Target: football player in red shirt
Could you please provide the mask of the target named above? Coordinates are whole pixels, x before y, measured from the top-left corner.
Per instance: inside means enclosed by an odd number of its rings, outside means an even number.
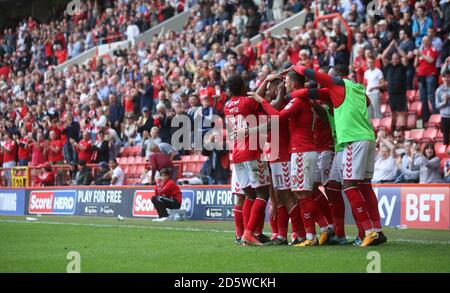
[[[317,163],[318,156],[314,142],[313,127],[315,120],[312,109],[311,103],[306,99],[309,94],[309,89],[304,89],[305,81],[305,77],[293,71],[289,71],[286,77],[285,83],[287,92],[291,92],[295,90],[296,94],[280,112],[273,107],[257,93],[248,93],[256,101],[261,103],[267,114],[279,116],[280,121],[288,120],[289,130],[291,135],[289,141],[291,157],[291,189],[299,199],[301,212],[306,230],[306,240],[301,243],[296,245],[301,247],[322,244],[326,242],[332,231],[327,228],[328,224],[320,211],[311,196],[313,188],[314,168]],[[320,241],[316,238],[315,221],[318,221],[321,231]],[[318,95],[323,94],[319,89]]]
[[[172,173],[170,169],[164,168],[160,171],[161,181],[156,184],[155,189],[155,196],[151,200],[154,206],[158,213],[159,218],[152,220],[158,222],[162,222],[168,220],[168,214],[166,209],[179,209],[181,206],[182,198],[182,194],[180,189],[177,185],[173,179],[171,179]]]
[[[273,232],[276,231],[276,238],[272,239],[271,245],[287,245],[287,235],[289,218],[291,218],[292,228],[292,244],[295,245],[300,243],[305,240],[306,233],[300,212],[300,208],[294,195],[291,191],[290,161],[289,144],[283,142],[289,141],[289,133],[282,129],[288,129],[288,120],[278,121],[280,127],[269,133],[279,135],[274,137],[270,135],[271,141],[270,146],[269,157],[274,195],[272,202],[271,221],[271,226],[277,226],[272,228]],[[285,86],[280,77],[276,75],[269,75],[262,83],[257,91],[258,95],[265,97],[268,102],[278,110],[284,108],[287,103],[285,100],[286,93]]]
[[[260,149],[254,144],[250,142],[250,135],[243,137],[232,137],[232,154],[235,171],[240,186],[244,191],[247,197],[244,202],[242,210],[244,219],[245,230],[241,240],[244,245],[262,245],[263,236],[257,233],[258,228],[264,220],[266,206],[269,195],[270,176],[267,164],[260,160],[261,156]],[[259,105],[255,100],[247,98],[246,93],[245,83],[242,77],[238,75],[233,75],[228,80],[228,87],[231,94],[231,98],[227,103],[224,110],[228,133],[231,134],[238,129],[243,128],[256,127],[258,117],[254,114],[258,114]],[[251,188],[255,189],[256,193],[256,199],[252,201]],[[245,224],[245,218],[249,217],[248,223]]]

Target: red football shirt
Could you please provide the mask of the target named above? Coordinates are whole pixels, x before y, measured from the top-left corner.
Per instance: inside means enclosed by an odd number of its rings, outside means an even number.
[[[55,141],[50,141],[49,146],[48,158],[49,162],[59,162],[64,160],[63,155],[63,145],[61,141],[62,140],[53,140]],[[52,149],[56,147],[60,148],[59,149],[58,151],[55,151]]]
[[[25,145],[30,142],[30,139],[28,137],[25,137],[21,138],[19,143],[18,158],[20,160],[29,160],[30,158],[31,150],[30,145],[25,146],[21,146],[21,145]]]
[[[437,75],[436,61],[438,56],[437,52],[434,48],[430,47],[432,48],[422,50],[422,54],[433,58],[435,60],[431,63],[428,63],[424,58],[420,57],[419,58],[417,69],[417,75],[420,76]]]
[[[79,152],[78,154],[79,158],[79,160],[85,160],[87,164],[91,162],[92,152],[92,143],[83,139],[84,140],[80,140],[79,145],[80,146],[84,148],[86,150],[82,150],[78,148]]]
[[[324,121],[319,115],[317,115],[314,110],[314,114],[316,117],[314,127],[314,137],[316,145],[316,148],[317,152],[327,151],[330,150],[334,150],[334,142],[330,125],[329,125],[328,121]]]
[[[6,162],[16,161],[16,157],[17,145],[15,142],[16,141],[10,140],[12,141],[7,141],[4,146],[5,149],[3,157],[3,162],[8,163]]]
[[[274,157],[270,156],[270,163],[279,162],[283,162],[290,161],[290,150],[288,142],[289,140],[289,132],[285,130],[289,128],[289,120],[284,120],[279,119],[279,125],[278,129],[271,129],[270,134],[270,140],[271,138],[270,147],[270,151],[274,153],[275,156],[278,152],[278,156]],[[273,137],[274,137],[272,133],[274,130],[278,132],[278,142],[274,141]],[[285,107],[287,103],[282,103],[281,108]],[[278,151],[274,150],[275,147],[277,147]]]
[[[257,119],[259,104],[254,100],[244,96],[234,96],[226,103],[224,111],[227,125],[230,129],[234,130],[251,127],[252,128],[258,125],[249,125],[245,118],[250,118],[249,116],[254,114]],[[234,163],[239,163],[256,160],[260,159],[260,151],[257,146],[255,150],[250,150],[250,136],[246,136],[244,140],[238,139],[232,141],[232,154]]]
[[[155,195],[163,196],[173,198],[179,203],[181,204],[182,200],[182,194],[180,189],[172,179],[168,179],[165,183],[157,184],[155,187]]]

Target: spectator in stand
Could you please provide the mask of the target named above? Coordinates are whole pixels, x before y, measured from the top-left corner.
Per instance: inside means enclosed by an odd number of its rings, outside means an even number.
[[[109,162],[110,152],[109,142],[106,138],[106,136],[104,130],[100,130],[97,135],[97,139],[93,147],[94,157],[94,161],[98,163],[103,162]]]
[[[109,165],[111,170],[104,176],[105,180],[110,178],[111,182],[110,185],[113,186],[120,186],[124,185],[125,175],[123,171],[118,163],[116,159],[113,159],[109,161]]]
[[[107,162],[103,161],[98,164],[98,166],[101,168],[96,172],[95,176],[95,180],[90,184],[95,185],[111,185],[111,179],[109,166]]]
[[[181,157],[178,150],[170,144],[163,142],[159,143],[158,142],[158,146],[160,150],[160,151],[168,155],[171,160],[181,160]]]
[[[39,174],[36,179],[36,185],[39,186],[55,186],[55,175],[53,171],[52,167],[49,163],[45,163],[41,165],[41,170]]]
[[[143,109],[142,107],[142,117],[141,124],[138,123],[139,127],[138,126],[137,132],[141,134],[141,136],[144,130],[145,130],[149,132],[153,126],[154,124],[153,118],[151,117],[149,108],[148,107],[144,107]]]
[[[422,103],[422,119],[424,123],[428,121],[431,114],[428,103],[430,100],[432,107],[433,113],[437,113],[435,102],[436,79],[437,71],[436,64],[436,60],[438,56],[438,52],[432,47],[431,41],[428,36],[424,36],[422,42],[422,49],[417,49],[413,52],[416,56],[414,64],[417,69],[417,73],[419,81],[419,87],[420,99]]]
[[[450,70],[447,70],[443,75],[443,83],[436,91],[436,108],[440,110],[441,120],[440,124],[441,126],[441,131],[443,135],[444,139],[444,144],[448,146],[450,143]]]
[[[78,159],[77,152],[74,150],[72,141],[77,142],[80,140],[80,124],[76,121],[73,118],[73,114],[71,113],[67,113],[65,117],[65,125],[64,123],[65,128],[62,130],[61,134],[65,135],[67,139],[67,141],[64,145],[63,149],[63,153],[64,157],[67,162],[73,161],[77,161]]]
[[[398,156],[396,162],[397,167],[395,183],[418,183],[419,179],[420,159],[417,153],[417,149],[418,147],[416,142],[410,141],[406,141],[403,145],[405,152],[404,157]]]
[[[174,180],[171,177],[173,172],[169,169],[162,169],[160,172],[161,180],[155,187],[155,196],[151,199],[154,206],[158,213],[159,218],[152,220],[155,222],[162,222],[167,220],[168,216],[167,209],[178,209],[181,207],[182,197],[181,191]]]
[[[415,16],[413,19],[412,32],[415,39],[415,43],[416,47],[420,47],[424,37],[427,35],[428,29],[433,27],[433,22],[430,17],[427,16],[425,12],[425,8],[420,2],[416,2]]]
[[[445,183],[450,184],[450,159],[449,159],[445,162],[444,169],[444,174],[443,183]]]
[[[168,110],[165,105],[163,103],[159,103],[157,106],[157,113],[155,117],[157,120],[159,124],[159,136],[163,142],[170,143],[171,141],[171,121],[174,114],[170,107]]]
[[[222,133],[218,133],[214,131],[210,131],[205,137],[205,144],[201,154],[208,157],[206,174],[208,177],[209,184],[228,184],[230,176],[229,159],[229,153],[225,147],[225,143]],[[220,144],[221,139],[222,143]]]
[[[133,146],[139,139],[140,141],[140,137],[138,137],[137,128],[137,126],[132,113],[127,113],[125,122],[122,126],[123,131],[123,138],[125,145]]]
[[[414,51],[415,47],[414,42],[411,40],[407,30],[402,28],[399,32],[399,43],[397,47],[400,55],[402,51],[406,53],[406,56],[408,60],[407,73],[407,89],[410,90],[414,89],[413,86],[413,82],[415,71],[414,61],[415,59]],[[402,57],[404,57],[403,54]]]
[[[78,160],[81,161],[85,161],[85,163],[91,163],[91,159],[93,154],[93,146],[91,141],[91,137],[88,131],[84,131],[83,133],[83,137],[78,143],[74,140],[72,140],[73,147],[77,153],[78,155]]]
[[[341,30],[340,22],[335,20],[333,20],[333,28],[334,36],[331,38],[334,43],[336,43],[336,52],[335,63],[338,64],[343,64],[348,66],[349,64],[349,48],[347,47],[348,43],[348,39],[347,37]]]
[[[364,79],[366,87],[366,93],[370,100],[370,105],[368,110],[369,114],[369,118],[381,118],[381,111],[380,96],[381,92],[380,91],[384,86],[384,81],[383,74],[381,70],[375,67],[375,60],[372,58],[368,58],[367,63],[368,67],[364,74]]]
[[[155,91],[150,79],[148,76],[144,76],[143,82],[138,84],[138,90],[140,98],[140,102],[141,112],[144,107],[146,107],[149,109],[153,109],[153,97],[154,91]]]
[[[149,135],[145,130],[144,135],[145,139],[143,141],[141,147],[141,152],[142,156],[146,156],[145,157],[148,162],[151,154],[151,148],[152,148],[154,144],[159,144],[158,145],[163,142],[159,136],[158,137],[159,131],[158,127],[154,126],[151,130]]]
[[[33,139],[32,146],[31,162],[31,166],[34,167],[38,166],[46,162],[47,161],[48,149],[48,143],[45,139],[43,134],[41,133],[37,133],[36,140]]]
[[[408,61],[404,52],[402,52],[404,57],[400,58],[400,55],[396,52],[392,53],[391,62],[388,61],[387,53],[398,46],[394,39],[383,53],[382,58],[387,84],[387,89],[390,108],[392,112],[392,122],[391,129],[394,130],[398,128],[398,118],[402,118],[402,121],[406,121],[407,103],[406,91],[407,87],[406,83],[407,77],[407,69]]]
[[[419,152],[418,150],[413,150],[418,153],[420,167],[419,172],[419,183],[423,184],[438,183],[442,183],[442,177],[439,170],[440,166],[440,161],[439,157],[437,157],[435,153],[434,144],[428,142],[424,147],[423,152]]]
[[[57,136],[56,132],[52,129],[50,132],[50,140],[48,148],[48,160],[51,165],[59,165],[64,163],[64,159],[62,149],[63,151],[63,146],[62,142]]]
[[[15,167],[16,165],[16,161],[17,145],[14,139],[13,138],[13,134],[9,132],[6,132],[5,135],[6,139],[5,144],[1,147],[3,151],[3,168],[8,168],[5,172],[5,174],[7,186],[12,186],[11,168]]]
[[[32,132],[27,133],[27,129],[23,127],[20,131],[20,138],[18,146],[18,152],[19,166],[28,166],[28,164],[31,160],[32,139],[31,136],[32,136]]]
[[[124,117],[124,110],[123,106],[117,99],[116,95],[114,94],[110,94],[109,97],[109,120],[111,124],[111,126],[118,132],[122,131],[120,127]]]
[[[155,184],[155,176],[158,170],[161,174],[161,170],[165,168],[169,169],[172,172],[170,176],[174,177],[173,170],[173,164],[171,158],[170,160],[170,156],[160,150],[159,146],[155,143],[151,148],[151,152],[152,152],[149,158],[149,162],[152,168],[152,177],[150,183],[151,185]]]
[[[382,145],[375,159],[374,173],[373,176],[372,183],[381,183],[394,182],[395,178],[396,167],[395,156],[395,152],[394,148],[390,149],[387,145]]]
[[[76,173],[75,180],[75,185],[81,186],[79,185],[91,185],[92,181],[93,181],[91,169],[86,165],[88,163],[84,160],[82,158],[78,163],[78,172]]]

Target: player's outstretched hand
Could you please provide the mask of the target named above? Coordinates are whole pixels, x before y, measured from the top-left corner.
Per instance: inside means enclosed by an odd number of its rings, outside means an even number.
[[[256,102],[261,103],[262,103],[264,99],[257,93],[255,92],[247,92],[247,94],[249,98],[253,98]]]

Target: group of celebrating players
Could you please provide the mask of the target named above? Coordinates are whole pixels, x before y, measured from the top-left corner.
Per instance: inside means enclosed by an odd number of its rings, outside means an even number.
[[[228,78],[228,86],[231,96],[225,107],[225,117],[232,145],[232,191],[237,197],[234,209],[236,232],[236,242],[243,245],[293,245],[297,247],[331,244],[348,244],[344,225],[345,207],[342,190],[349,202],[359,232],[352,245],[364,247],[387,242],[381,226],[377,198],[371,186],[376,149],[375,134],[368,116],[369,101],[362,85],[345,78],[348,74],[347,67],[339,65],[325,70],[314,70],[297,64],[277,75],[269,75],[258,88],[256,92],[246,92],[245,81],[238,75]],[[252,134],[261,132],[263,128],[268,129],[270,151],[267,160],[262,159],[262,150],[251,147],[250,138]],[[262,123],[250,128],[246,118],[252,115],[268,115],[269,119],[277,119],[278,127],[269,128],[274,123]],[[266,205],[270,197],[270,219],[272,237],[263,235]],[[289,219],[292,225],[291,242],[288,242],[288,227]],[[320,236],[316,234],[316,222],[320,228]],[[318,188],[322,184],[325,194]]]

